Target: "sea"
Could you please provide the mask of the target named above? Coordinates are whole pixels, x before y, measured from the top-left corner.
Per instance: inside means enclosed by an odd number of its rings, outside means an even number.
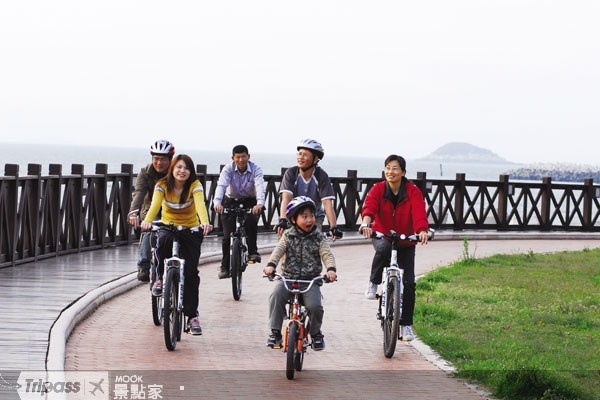
[[[133,164],[135,173],[150,162],[150,155],[147,147],[134,148],[130,147],[114,147],[75,145],[71,146],[38,144],[0,143],[0,165],[3,169],[2,173],[4,176],[6,164],[19,164],[19,176],[27,175],[27,164],[41,164],[43,176],[48,174],[50,164],[61,164],[63,174],[70,174],[72,164],[82,164],[86,175],[94,174],[96,164],[108,164],[108,172],[121,172],[121,164]],[[464,173],[467,180],[497,181],[500,175],[514,168],[516,164],[486,163],[469,163],[430,161],[423,159],[411,159],[407,157],[407,178],[412,179],[416,178],[418,172],[426,172],[428,179],[455,179],[457,173]],[[357,156],[338,156],[326,154],[320,165],[331,177],[347,177],[349,170],[357,170],[357,177],[370,178],[381,178],[384,160],[387,154],[375,157]],[[251,160],[260,165],[265,175],[280,175],[282,169],[297,164],[294,152],[277,154],[271,153],[251,152]],[[217,174],[222,166],[231,160],[231,153],[224,151],[208,151],[197,149],[189,149],[186,153],[193,159],[194,163],[206,165],[208,173]]]

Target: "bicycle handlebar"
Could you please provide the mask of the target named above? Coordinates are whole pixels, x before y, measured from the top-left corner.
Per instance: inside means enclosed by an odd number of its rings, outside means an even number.
[[[253,208],[253,207],[246,208],[244,207],[223,207],[223,213],[227,213],[244,214],[244,213],[249,214],[252,212]]]
[[[152,231],[158,231],[162,229],[171,230],[169,231],[178,232],[188,230],[192,232],[196,232],[201,230],[200,226],[193,227],[189,228],[186,228],[180,225],[176,226],[172,223],[168,224],[166,224],[161,221],[156,221],[152,222]]]
[[[302,294],[307,292],[312,286],[315,282],[322,281],[326,283],[330,283],[331,282],[327,276],[328,275],[321,275],[314,278],[310,280],[306,280],[287,278],[280,274],[275,271],[271,276],[266,276],[270,281],[277,280],[281,280],[283,283],[287,291],[294,293],[298,293]],[[294,284],[307,284],[306,289],[294,288],[290,289],[288,285],[289,283]]]
[[[375,231],[371,233],[371,238],[380,239],[386,238],[396,242],[404,241],[417,242],[421,241],[418,234],[407,235],[403,234],[398,234],[392,230],[390,234],[386,234],[381,232],[377,232]],[[430,228],[428,232],[428,240],[433,240],[435,234],[435,230]]]

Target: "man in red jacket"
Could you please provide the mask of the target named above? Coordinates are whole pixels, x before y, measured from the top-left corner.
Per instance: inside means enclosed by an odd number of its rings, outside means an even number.
[[[392,229],[399,234],[412,235],[417,233],[421,244],[427,244],[429,226],[426,214],[426,207],[421,190],[406,178],[406,162],[403,157],[396,155],[389,155],[385,161],[385,181],[376,183],[370,190],[365,199],[362,210],[362,224],[359,230],[365,238],[370,238],[372,232],[390,234]],[[404,268],[404,286],[402,316],[400,322],[402,326],[402,339],[406,341],[414,340],[412,329],[415,300],[415,275],[414,271],[415,255],[415,243],[402,243],[398,250],[398,263]],[[376,297],[377,287],[382,281],[382,273],[385,265],[389,265],[391,254],[391,243],[387,240],[372,239],[375,252],[372,264],[369,284],[365,293],[366,298],[372,299]]]

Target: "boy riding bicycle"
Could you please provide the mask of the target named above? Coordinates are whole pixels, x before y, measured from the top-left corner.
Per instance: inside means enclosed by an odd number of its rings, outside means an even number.
[[[315,203],[309,198],[305,196],[300,196],[293,199],[288,205],[286,211],[286,218],[292,223],[292,227],[284,231],[263,271],[265,275],[271,276],[284,255],[285,259],[282,263],[282,275],[287,278],[308,280],[320,275],[325,264],[328,279],[332,282],[337,279],[335,259],[331,251],[329,243],[317,228],[315,213],[316,209]],[[279,282],[270,296],[269,321],[271,332],[266,345],[272,347],[280,347],[282,339],[281,330],[285,314],[285,306],[292,295],[284,286],[284,282]],[[303,294],[303,302],[310,315],[311,320],[309,333],[312,339],[312,348],[318,352],[326,347],[321,329],[324,312],[321,301],[320,284],[314,284],[309,291]]]

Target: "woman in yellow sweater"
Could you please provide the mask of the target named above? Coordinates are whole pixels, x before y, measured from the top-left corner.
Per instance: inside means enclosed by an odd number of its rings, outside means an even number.
[[[166,177],[158,181],[155,187],[150,208],[141,226],[142,230],[150,230],[157,215],[161,213],[161,222],[167,225],[171,224],[185,228],[201,228],[194,231],[186,230],[182,231],[179,237],[180,247],[180,256],[185,259],[184,308],[184,313],[188,318],[188,327],[193,335],[201,335],[202,331],[198,317],[198,304],[200,277],[197,268],[201,252],[201,246],[204,236],[212,230],[209,220],[205,202],[203,188],[196,175],[193,161],[189,156],[181,154],[174,157],[171,163]],[[173,232],[166,230],[159,230],[157,245],[158,265],[158,277],[152,289],[154,295],[162,294],[162,286],[163,260],[171,256]]]

